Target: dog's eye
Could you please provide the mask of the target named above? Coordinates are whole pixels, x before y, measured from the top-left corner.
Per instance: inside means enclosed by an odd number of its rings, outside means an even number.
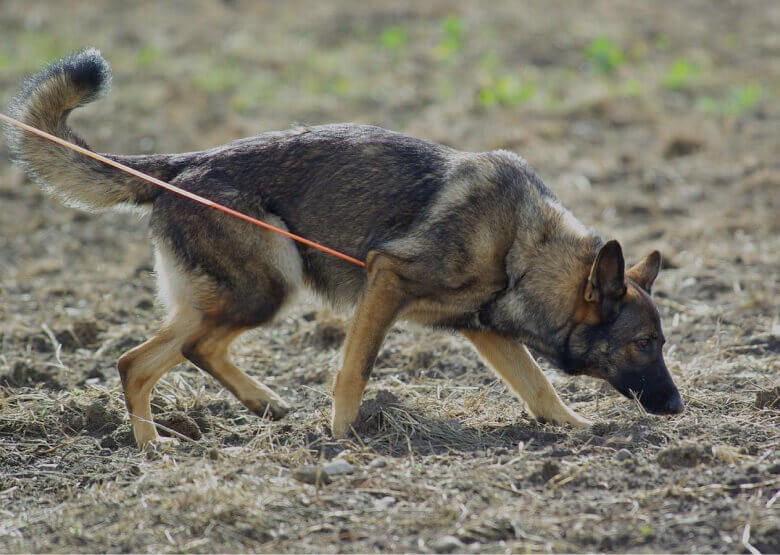
[[[648,339],[644,338],[635,340],[634,341],[635,346],[640,350],[646,350],[649,348],[650,342]]]

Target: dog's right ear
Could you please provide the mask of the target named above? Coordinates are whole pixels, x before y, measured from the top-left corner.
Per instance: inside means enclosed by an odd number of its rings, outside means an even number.
[[[625,279],[625,264],[621,246],[616,240],[610,240],[601,247],[591,268],[584,292],[586,302],[597,304],[602,320],[608,320],[614,313],[620,300],[625,296],[627,289]]]

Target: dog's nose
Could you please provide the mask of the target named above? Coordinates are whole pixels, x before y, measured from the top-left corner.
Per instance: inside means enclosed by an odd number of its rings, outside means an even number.
[[[675,393],[665,404],[664,409],[667,414],[678,414],[682,412],[684,408],[684,404],[679,393]]]

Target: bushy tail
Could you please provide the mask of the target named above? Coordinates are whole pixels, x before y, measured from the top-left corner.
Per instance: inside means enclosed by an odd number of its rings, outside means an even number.
[[[153,202],[162,190],[158,187],[124,173],[112,167],[22,130],[7,124],[6,129],[12,155],[26,170],[29,175],[67,204],[89,210],[105,209],[120,204],[145,204]],[[90,48],[51,64],[28,80],[23,90],[14,100],[10,108],[10,115],[23,122],[86,148],[87,144],[67,126],[66,120],[71,110],[94,100],[107,92],[111,81],[111,69],[98,50]],[[170,179],[178,172],[170,164],[171,157],[167,155],[135,156],[106,156],[164,180]]]

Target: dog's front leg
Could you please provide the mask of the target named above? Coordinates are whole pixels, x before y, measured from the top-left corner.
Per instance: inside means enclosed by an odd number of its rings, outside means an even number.
[[[357,417],[363,393],[377,355],[386,333],[393,323],[405,302],[400,280],[390,267],[375,257],[369,257],[367,266],[368,276],[367,283],[346,338],[343,365],[335,380],[332,419],[332,432],[335,438],[342,438],[346,436]]]
[[[568,408],[561,400],[552,386],[525,346],[514,340],[489,331],[467,331],[463,333],[473,344],[481,355],[489,364],[526,403],[533,416],[554,423],[567,423],[577,427],[589,426],[591,422],[579,416]]]

